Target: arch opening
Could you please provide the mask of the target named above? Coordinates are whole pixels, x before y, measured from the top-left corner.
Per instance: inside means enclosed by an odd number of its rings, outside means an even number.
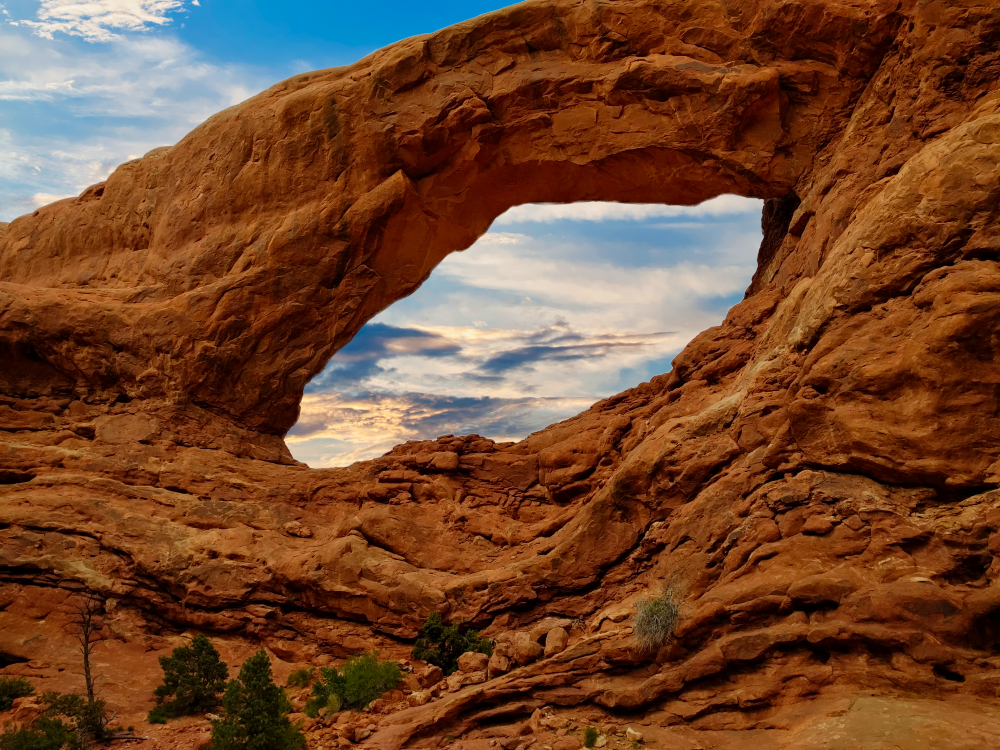
[[[478,434],[498,442],[514,441],[588,409],[592,404],[670,370],[673,357],[698,333],[721,322],[729,308],[740,301],[757,267],[763,201],[726,194],[692,206],[598,202],[520,205],[503,213],[469,249],[447,256],[419,289],[372,318],[306,387],[299,419],[285,439],[295,458],[319,469],[377,457],[408,440],[433,440],[442,435]]]

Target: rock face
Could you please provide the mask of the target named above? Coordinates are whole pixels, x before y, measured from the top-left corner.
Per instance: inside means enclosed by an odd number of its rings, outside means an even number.
[[[672,725],[735,748],[768,734],[772,746],[825,747],[822,727],[838,724],[866,747],[923,747],[946,736],[953,747],[992,747],[1000,686],[1000,12],[994,2],[705,0],[533,1],[393,46],[349,67],[299,76],[209,120],[178,144],[122,166],[103,184],[0,227],[0,666],[30,674],[38,662],[69,663],[73,651],[64,616],[74,591],[93,589],[115,602],[109,617],[123,652],[133,655],[132,681],[184,628],[225,634],[234,644],[264,642],[277,657],[294,663],[378,648],[400,654],[431,610],[514,645],[489,663],[486,680],[391,715],[365,743],[389,749],[523,720],[545,704],[642,713],[655,728],[642,730],[648,744]],[[759,266],[745,300],[675,358],[673,370],[512,446],[474,436],[400,445],[385,457],[337,471],[295,466],[280,437],[293,424],[304,385],[379,310],[415,289],[447,253],[469,246],[499,213],[518,202],[586,199],[691,203],[728,191],[767,199]],[[630,630],[635,601],[671,585],[682,608],[675,636],[657,654],[639,653]],[[568,631],[568,646],[545,656],[541,637],[556,627]],[[56,666],[36,667],[37,677],[58,684]],[[934,716],[933,726],[879,716]]]

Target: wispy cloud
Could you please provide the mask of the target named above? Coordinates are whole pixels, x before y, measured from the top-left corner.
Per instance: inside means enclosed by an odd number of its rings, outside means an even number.
[[[602,224],[586,218],[587,228],[577,232],[573,220],[521,225],[518,232],[489,232],[466,251],[448,256],[420,290],[385,311],[358,334],[308,387],[301,418],[288,439],[294,456],[315,466],[341,465],[381,454],[402,441],[473,432],[499,440],[514,440],[577,413],[599,400],[669,369],[672,357],[699,331],[718,323],[725,310],[741,296],[752,274],[759,240],[760,203],[716,202],[693,230],[690,223],[635,219],[602,234]]]
[[[199,123],[217,111],[245,99],[266,84],[256,74],[238,67],[209,64],[194,50],[175,38],[132,35],[94,47],[78,42],[53,42],[30,35],[26,30],[0,25],[0,96],[9,125],[0,132],[0,220],[9,220],[38,206],[35,196],[62,196],[79,193],[84,187],[104,179],[118,164],[141,155],[155,147],[172,144]],[[52,123],[51,108],[58,108],[60,124]]]
[[[495,226],[534,222],[548,223],[565,220],[598,222],[607,221],[645,221],[653,219],[684,217],[711,217],[759,212],[760,201],[733,195],[722,195],[694,206],[679,206],[656,204],[632,204],[605,202],[581,202],[569,204],[530,204],[514,207],[496,219]]]
[[[0,29],[0,100],[30,102],[54,102],[64,106],[69,114],[78,116],[157,117],[190,128],[222,108],[246,99],[263,83],[236,66],[221,66],[206,63],[195,50],[175,38],[140,36],[122,38],[93,50],[54,44],[32,37],[16,29]],[[26,59],[32,60],[31,66],[23,64]]]
[[[137,32],[167,25],[172,21],[171,14],[184,9],[184,0],[42,0],[36,20],[22,20],[21,24],[31,28],[40,37],[52,39],[55,32],[80,37],[90,42],[105,42],[120,38],[116,32]],[[196,0],[193,5],[199,4]]]
[[[504,399],[487,396],[465,397],[420,393],[389,393],[378,391],[362,391],[354,394],[309,394],[303,399],[299,421],[286,439],[297,458],[315,466],[341,466],[380,455],[406,440],[433,438],[443,434],[483,434],[499,441],[514,440],[585,409],[593,403],[593,398],[534,398]]]
[[[66,198],[75,197],[75,194],[68,194],[60,195],[44,193],[37,193],[32,196],[31,202],[35,208],[40,207]]]

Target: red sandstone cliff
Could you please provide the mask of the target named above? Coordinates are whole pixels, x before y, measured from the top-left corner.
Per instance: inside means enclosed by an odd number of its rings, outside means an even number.
[[[507,745],[529,713],[551,705],[599,721],[646,721],[648,736],[683,747],[993,747],[1000,728],[1000,583],[1000,422],[997,318],[1000,313],[1000,9],[995,2],[776,0],[531,1],[437,33],[402,42],[346,68],[301,75],[209,120],[176,145],[122,166],[104,183],[0,227],[0,654],[8,670],[59,685],[72,658],[63,615],[74,590],[92,589],[114,599],[110,624],[119,639],[106,659],[134,665],[110,691],[116,701],[150,692],[157,653],[189,627],[221,635],[234,655],[260,640],[287,662],[317,661],[372,648],[402,654],[427,612],[437,610],[506,638],[570,620],[567,650],[378,721],[371,746],[430,745],[446,735]],[[467,246],[515,202],[591,200],[694,202],[725,192],[768,198],[759,268],[745,300],[677,357],[674,370],[512,446],[472,437],[401,446],[383,458],[339,471],[295,466],[280,437],[294,422],[303,387],[371,316],[418,286],[446,254]],[[651,657],[635,650],[630,627],[635,600],[667,582],[682,594],[682,619],[674,644]]]

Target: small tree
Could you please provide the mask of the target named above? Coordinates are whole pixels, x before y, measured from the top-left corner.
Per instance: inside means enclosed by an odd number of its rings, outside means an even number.
[[[93,649],[105,640],[101,632],[104,625],[101,614],[104,609],[104,601],[95,595],[91,594],[77,607],[74,634],[80,645],[80,651],[82,656],[88,703],[95,703],[94,680],[91,669],[90,660]]]
[[[34,692],[34,688],[28,681],[23,678],[14,678],[0,677],[0,712],[9,710],[13,705],[15,699],[30,695]]]
[[[88,594],[77,607],[74,623],[74,636],[79,644],[87,693],[86,698],[73,694],[46,693],[42,700],[48,704],[45,714],[50,717],[61,716],[72,719],[74,728],[71,737],[71,747],[85,747],[94,741],[104,742],[112,736],[107,726],[114,717],[106,715],[104,702],[96,699],[94,685],[96,680],[91,667],[91,657],[96,646],[105,641],[103,633],[104,623],[102,614],[105,608],[104,600],[95,594]]]
[[[219,705],[219,696],[225,690],[228,677],[228,668],[221,660],[219,654],[207,637],[199,633],[189,646],[175,648],[171,656],[160,657],[159,662],[164,674],[163,683],[154,690],[158,706],[150,713],[163,718],[204,713],[212,710]]]
[[[305,740],[297,726],[293,726],[288,716],[291,706],[283,690],[273,682],[270,663],[266,650],[262,649],[244,663],[237,679],[228,682],[223,699],[223,719],[212,722],[212,750],[296,750],[304,745]]]
[[[113,735],[107,727],[114,715],[108,717],[105,711],[105,703],[100,700],[89,701],[81,695],[73,694],[60,694],[56,692],[46,692],[41,699],[47,706],[42,715],[49,719],[60,717],[70,720],[72,730],[69,743],[72,748],[88,747],[92,742],[105,742]]]
[[[412,652],[413,657],[441,667],[445,675],[450,675],[458,669],[458,657],[467,652],[477,652],[492,656],[493,647],[490,641],[479,637],[477,631],[469,630],[463,633],[456,624],[446,624],[440,614],[435,612],[429,616],[420,630]]]

